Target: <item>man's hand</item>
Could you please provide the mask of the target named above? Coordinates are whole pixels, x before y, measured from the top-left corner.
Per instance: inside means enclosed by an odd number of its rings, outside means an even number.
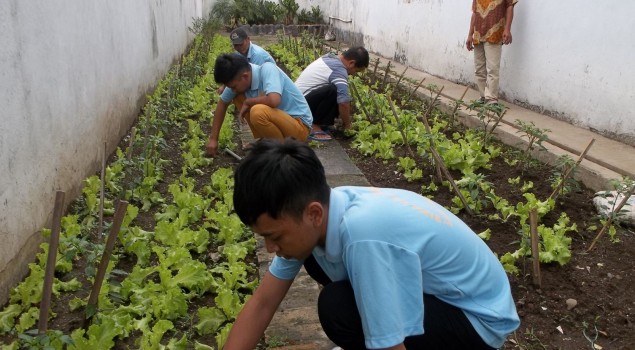
[[[217,154],[218,148],[218,141],[210,137],[207,144],[206,149],[206,154],[211,157],[215,156]]]
[[[503,32],[503,44],[507,45],[512,43],[512,35],[510,31],[507,30]]]
[[[468,51],[472,51],[474,47],[473,36],[471,35],[469,35],[466,41],[466,47]]]
[[[223,93],[225,88],[225,85],[222,84],[218,87],[217,92],[219,95]]]
[[[240,110],[238,114],[239,119],[243,124],[246,123],[245,116],[249,111],[251,107],[251,106],[248,105],[247,100],[244,101],[242,105]]]

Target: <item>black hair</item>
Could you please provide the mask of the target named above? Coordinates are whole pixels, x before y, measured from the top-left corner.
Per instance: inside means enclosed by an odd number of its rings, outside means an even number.
[[[323,166],[313,150],[307,144],[288,138],[282,142],[269,139],[257,141],[235,171],[233,200],[236,213],[244,224],[252,226],[261,214],[267,214],[274,219],[278,219],[283,213],[295,219],[300,220],[307,205],[311,202],[316,201],[328,207],[330,195],[330,189],[327,183]]]
[[[343,57],[349,60],[355,60],[355,67],[360,68],[367,68],[369,65],[369,53],[365,48],[361,46],[356,46],[358,47],[353,47],[348,49],[342,53]]]
[[[217,57],[214,68],[214,78],[216,83],[223,84],[227,84],[237,77],[239,74],[252,69],[246,57],[237,53],[231,53],[229,54],[222,54]]]

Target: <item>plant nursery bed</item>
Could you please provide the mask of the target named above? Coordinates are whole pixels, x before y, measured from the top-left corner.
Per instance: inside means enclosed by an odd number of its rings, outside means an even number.
[[[618,232],[619,243],[612,243],[605,235],[591,252],[586,251],[600,228],[597,213],[592,203],[594,193],[587,189],[581,189],[558,199],[556,206],[558,212],[566,212],[572,222],[576,223],[578,232],[571,232],[571,260],[563,266],[554,263],[541,265],[541,289],[534,285],[532,277],[532,263],[529,258],[520,260],[519,273],[510,277],[514,297],[522,324],[505,345],[505,349],[635,349],[635,236],[632,230],[623,229]],[[510,185],[507,180],[519,176],[524,180],[533,182],[532,192],[539,198],[548,198],[552,191],[546,179],[553,170],[546,165],[534,163],[526,168],[511,167],[499,157],[492,160],[491,169],[484,172],[488,181],[493,184],[497,193],[504,193],[509,202],[522,199],[518,186]],[[429,176],[420,181],[408,181],[394,163],[363,155],[353,147],[350,140],[338,140],[354,162],[358,166],[372,186],[407,189],[419,193],[423,184],[430,181]],[[462,211],[458,215],[477,233],[489,228],[492,236],[485,242],[496,254],[501,255],[513,249],[520,239],[518,224],[512,221],[506,223],[488,220],[487,216],[495,212],[485,209],[478,215],[471,216]],[[446,207],[451,207],[453,195],[447,191],[440,191],[431,198]],[[407,156],[404,147],[395,149],[397,156]],[[543,218],[544,223],[555,223],[557,216]],[[433,174],[435,169],[426,169],[423,173]],[[455,174],[455,178],[460,178],[460,174]]]

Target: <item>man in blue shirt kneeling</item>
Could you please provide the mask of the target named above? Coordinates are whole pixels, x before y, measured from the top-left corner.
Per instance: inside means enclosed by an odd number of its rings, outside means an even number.
[[[313,150],[305,144],[288,139],[283,142],[267,140],[257,142],[235,172],[234,206],[239,218],[256,233],[264,238],[267,251],[277,254],[259,286],[240,312],[228,337],[224,349],[254,349],[303,264],[311,276],[324,286],[318,299],[318,313],[324,331],[334,343],[346,350],[365,349],[489,349],[502,347],[507,336],[519,327],[519,321],[506,273],[494,253],[465,223],[440,205],[415,193],[397,189],[346,186],[331,189],[327,184],[323,167]]]

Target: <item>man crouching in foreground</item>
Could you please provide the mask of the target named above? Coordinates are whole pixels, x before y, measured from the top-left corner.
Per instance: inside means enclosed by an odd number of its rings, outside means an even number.
[[[240,219],[265,240],[267,251],[277,254],[261,283],[238,316],[230,333],[224,350],[254,349],[302,266],[313,278],[324,286],[318,299],[318,314],[325,333],[336,344],[346,350],[367,349],[489,349],[501,347],[509,334],[519,327],[519,322],[506,273],[496,257],[484,242],[458,218],[438,204],[413,192],[395,189],[345,186],[331,189],[326,182],[324,169],[313,150],[305,144],[288,139],[283,142],[268,140],[258,141],[235,172],[234,206]]]

